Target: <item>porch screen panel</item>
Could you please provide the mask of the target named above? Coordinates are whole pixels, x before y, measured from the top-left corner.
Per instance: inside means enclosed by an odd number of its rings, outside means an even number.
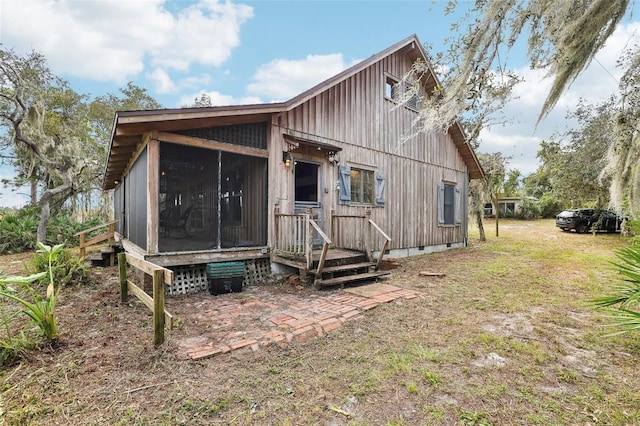
[[[160,149],[159,192],[158,196],[159,214],[159,252],[177,252],[216,249],[218,240],[217,225],[218,151],[161,142]]]
[[[118,222],[114,225],[116,230],[120,235],[125,235],[124,230],[124,183],[121,183],[114,191],[114,219]]]
[[[260,158],[221,152],[220,218],[219,216],[221,233],[220,248],[261,246],[266,244],[267,236],[267,160]]]
[[[129,212],[128,217],[129,239],[138,246],[146,250],[147,242],[147,235],[146,231],[147,225],[147,164],[148,158],[147,149],[145,148],[130,171],[127,188],[130,195],[128,199]]]
[[[164,253],[263,246],[267,244],[267,217],[268,163],[267,159],[203,148],[160,142],[159,196],[159,251]]]
[[[201,139],[214,140],[238,145],[263,149],[267,148],[268,125],[265,121],[260,123],[253,123],[221,126],[205,128],[191,129],[175,132],[187,136],[197,137]]]

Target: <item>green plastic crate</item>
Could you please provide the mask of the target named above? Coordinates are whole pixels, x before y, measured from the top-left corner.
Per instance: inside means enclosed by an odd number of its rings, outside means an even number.
[[[209,286],[209,293],[213,295],[241,292],[243,284],[245,271],[244,262],[219,262],[217,263],[210,263],[206,265],[206,270]]]
[[[245,270],[244,262],[238,261],[233,262],[228,262],[208,263],[206,267],[207,278],[227,277],[244,276]]]

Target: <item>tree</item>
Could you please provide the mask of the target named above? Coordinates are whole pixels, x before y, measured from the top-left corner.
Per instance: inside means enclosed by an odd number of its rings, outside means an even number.
[[[640,92],[638,88],[640,84],[640,50],[637,46],[631,51],[627,51],[618,63],[627,69],[619,84],[621,95],[620,107],[616,110],[613,120],[615,133],[608,148],[606,165],[602,171],[601,178],[610,179],[611,204],[620,212],[626,203],[630,215],[635,219],[640,219],[640,169],[638,165],[640,161]]]
[[[492,154],[482,153],[477,154],[485,174],[485,186],[493,206],[495,214],[496,236],[497,238],[499,235],[499,202],[498,200],[503,190],[504,183],[507,172],[506,168],[509,160],[509,158],[502,155],[502,153],[497,152]]]
[[[552,87],[537,120],[544,118],[555,105],[565,89],[589,64],[595,55],[603,46],[625,14],[630,0],[487,0],[477,2],[452,29],[460,35],[449,41],[451,47],[447,55],[454,73],[447,86],[437,96],[430,98],[421,110],[421,120],[426,127],[445,130],[476,102],[488,80],[495,74],[503,75],[507,72],[503,59],[520,38],[527,34],[527,56],[532,69],[546,69],[549,77],[553,78]],[[452,13],[459,5],[458,0],[449,0],[445,13]]]
[[[538,169],[523,182],[527,194],[543,200],[542,212],[546,217],[553,212],[557,213],[558,208],[591,206],[596,207],[605,207],[609,201],[608,182],[600,177],[601,173],[606,164],[605,156],[612,139],[614,131],[611,112],[615,107],[615,101],[611,100],[597,105],[590,105],[581,100],[575,111],[568,114],[577,120],[579,126],[558,137],[563,143],[554,140],[541,142],[537,157],[541,161]]]
[[[447,64],[453,74],[444,90],[438,86],[436,93],[422,104],[418,120],[422,129],[446,131],[459,116],[466,113],[481,98],[485,84],[496,75],[508,75],[506,60],[509,52],[520,39],[527,39],[527,58],[532,69],[546,70],[548,77],[552,78],[552,86],[538,116],[539,122],[552,110],[562,93],[589,64],[608,39],[627,12],[630,0],[477,0],[469,9],[462,19],[453,26],[453,33],[458,35],[448,41]],[[614,203],[619,207],[628,202],[632,215],[640,210],[640,169],[634,166],[640,158],[640,138],[638,134],[637,110],[628,98],[635,97],[640,76],[640,49],[636,45],[625,60],[621,61],[628,71],[622,81],[623,105],[619,112],[615,131],[617,143],[610,150],[604,176],[611,178],[611,191]],[[464,2],[449,0],[445,13],[452,13]]]
[[[507,197],[511,197],[518,196],[522,195],[521,190],[520,179],[522,176],[521,172],[517,169],[509,169],[506,174],[506,179],[503,184],[503,195]]]
[[[471,181],[469,185],[469,216],[474,220],[475,220],[479,230],[479,237],[480,241],[486,241],[486,237],[483,220],[484,214],[484,205],[488,195],[487,187],[485,179],[477,179]]]
[[[23,57],[3,48],[0,52],[0,119],[9,136],[3,140],[16,158],[16,165],[26,179],[35,179],[43,183],[43,189],[38,200],[41,216],[37,232],[37,242],[46,243],[46,230],[51,211],[51,204],[56,197],[64,199],[74,191],[76,180],[86,165],[83,147],[87,142],[81,97],[71,90],[64,81],[52,75],[43,56],[34,51]]]
[[[107,159],[115,111],[150,110],[163,107],[153,97],[148,94],[147,90],[129,82],[126,86],[120,89],[120,96],[110,93],[96,97],[89,105],[88,119],[90,124],[91,136],[93,141],[91,157],[95,159],[91,164],[96,166],[87,171],[87,185],[81,193],[87,197],[91,194],[98,193],[103,198],[101,203],[104,209],[103,215],[107,220],[109,216],[107,209],[111,204],[110,193],[101,191],[101,181]]]

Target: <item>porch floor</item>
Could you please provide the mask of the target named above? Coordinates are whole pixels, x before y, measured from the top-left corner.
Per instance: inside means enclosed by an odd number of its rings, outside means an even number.
[[[179,303],[184,312],[172,312],[171,298],[167,298],[167,309],[185,320],[188,329],[189,321],[208,325],[206,333],[198,336],[181,338],[177,343],[182,357],[194,360],[242,349],[258,350],[262,347],[274,344],[285,345],[294,342],[300,342],[312,337],[318,337],[337,329],[347,322],[362,318],[367,311],[387,302],[402,299],[424,298],[426,294],[382,283],[372,283],[343,289],[299,294],[285,293],[263,286],[249,286],[241,292],[216,296],[201,293],[183,296],[188,303]]]

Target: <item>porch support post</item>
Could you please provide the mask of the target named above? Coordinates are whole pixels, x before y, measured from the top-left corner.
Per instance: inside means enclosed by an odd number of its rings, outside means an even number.
[[[159,157],[160,153],[158,140],[150,138],[147,143],[147,225],[147,252],[151,254],[158,254],[159,225],[159,208],[158,204],[159,194]]]

